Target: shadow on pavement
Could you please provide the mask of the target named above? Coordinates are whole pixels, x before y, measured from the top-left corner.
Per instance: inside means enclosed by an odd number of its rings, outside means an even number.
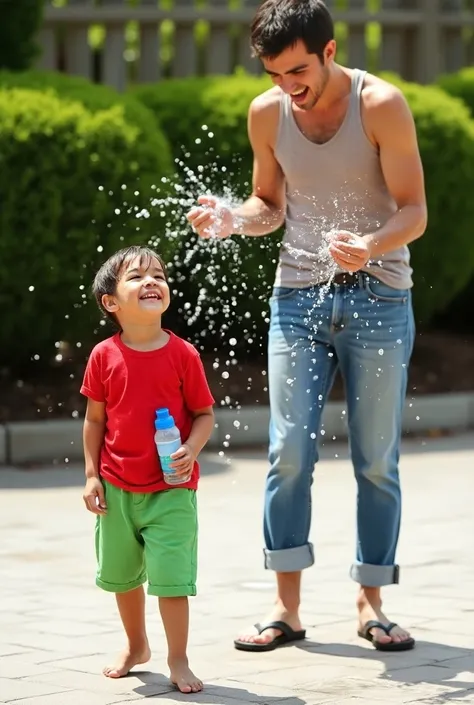
[[[0,490],[43,489],[75,487],[81,487],[84,483],[84,467],[76,462],[74,465],[59,464],[55,466],[37,466],[30,468],[0,468]],[[204,455],[200,460],[201,477],[210,476],[232,472],[232,464],[209,453]]]
[[[146,672],[133,672],[133,676],[142,680],[144,685],[134,688],[133,692],[148,699],[157,699],[164,698],[168,700],[176,700],[176,702],[185,702],[192,698],[200,703],[212,705],[243,705],[247,703],[254,705],[271,705],[284,702],[284,705],[306,705],[307,701],[303,698],[290,695],[272,697],[259,695],[243,688],[209,684],[205,684],[204,690],[198,693],[184,694],[175,689],[170,690],[168,678],[161,674],[154,674]]]
[[[405,661],[403,665],[399,665],[400,654],[367,649],[357,645],[337,643],[322,644],[307,640],[303,643],[295,647],[312,653],[347,658],[361,659],[381,662],[386,669],[377,679],[409,686],[426,683],[441,686],[446,686],[447,691],[430,697],[429,702],[435,704],[469,697],[474,703],[474,680],[465,681],[456,679],[462,674],[474,673],[474,649],[462,648],[434,642],[429,642],[417,640],[415,649],[412,653],[418,657],[413,666],[407,666]],[[435,648],[438,656],[434,657],[429,653]],[[429,675],[423,677],[423,671],[429,667]],[[439,652],[442,648],[444,657],[439,659]],[[426,658],[420,664],[420,656],[423,658],[425,652]],[[414,672],[410,678],[410,671]]]

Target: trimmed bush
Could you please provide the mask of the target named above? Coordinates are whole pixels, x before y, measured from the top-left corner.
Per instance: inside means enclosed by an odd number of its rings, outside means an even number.
[[[98,329],[99,314],[88,293],[95,270],[106,256],[125,244],[148,241],[160,228],[155,217],[137,220],[137,214],[148,202],[151,182],[170,170],[170,165],[163,153],[150,154],[155,142],[146,142],[144,132],[127,121],[124,108],[118,104],[103,110],[90,111],[81,103],[60,98],[53,92],[0,88],[0,280],[0,299],[2,306],[2,346],[0,352],[0,364],[18,368],[32,359],[49,360],[56,354],[55,341],[66,341],[88,345],[95,340],[94,329]]]
[[[160,165],[160,176],[164,166],[166,172],[171,166],[171,152],[168,142],[163,133],[156,125],[156,119],[153,113],[145,107],[143,103],[135,99],[129,94],[122,95],[110,87],[93,83],[84,78],[71,76],[58,72],[36,71],[32,70],[19,73],[6,71],[0,71],[0,88],[23,88],[43,91],[52,89],[60,97],[80,102],[92,113],[117,106],[122,110],[126,121],[138,130],[135,147],[139,154],[141,168],[145,171],[152,171],[156,168],[157,158]]]
[[[470,317],[465,315],[465,310],[471,308],[474,297],[474,274],[466,285],[462,290],[452,301],[445,312],[444,316],[440,317],[441,324],[460,331],[467,331],[474,332],[474,320]],[[440,76],[437,83],[443,90],[452,96],[461,99],[470,111],[472,117],[474,120],[474,67],[467,67],[458,72]],[[474,246],[471,246],[468,255],[474,261]]]
[[[472,116],[474,116],[474,67],[466,67],[458,72],[450,74],[444,74],[439,77],[436,84],[452,97],[460,98],[470,110]]]
[[[469,112],[461,101],[448,95],[436,86],[420,86],[402,81],[389,75],[390,80],[402,89],[409,103],[415,118],[425,174],[428,209],[428,228],[424,237],[412,244],[411,249],[415,281],[414,298],[417,316],[420,324],[427,324],[436,314],[444,311],[455,297],[465,286],[474,272],[474,248],[472,236],[472,223],[474,219],[474,202],[471,196],[474,190],[474,123],[470,118]]]
[[[281,233],[263,238],[233,238],[215,245],[210,241],[200,242],[190,230],[182,215],[201,193],[217,193],[233,201],[249,194],[253,159],[247,136],[247,112],[251,100],[270,85],[269,78],[237,75],[230,77],[210,77],[168,80],[155,85],[137,86],[132,93],[150,109],[172,144],[177,165],[175,180],[181,191],[182,205],[169,220],[176,235],[177,250],[173,271],[182,304],[179,309],[176,322],[180,332],[205,346],[207,350],[221,350],[233,337],[237,342],[232,350],[259,352],[266,345],[268,302],[278,255]]]
[[[474,126],[465,107],[438,88],[406,83],[393,76],[385,75],[402,89],[414,114],[425,172],[429,212],[429,225],[426,235],[411,246],[415,278],[414,298],[418,323],[426,326],[437,311],[441,311],[465,284],[474,270],[472,223],[474,219]],[[185,163],[195,171],[201,166],[209,189],[222,192],[223,175],[230,181],[241,196],[248,192],[252,161],[251,149],[247,137],[247,112],[251,100],[269,85],[268,79],[240,75],[233,77],[213,77],[201,79],[170,80],[160,84],[137,87],[134,92],[155,114],[175,149],[175,154],[179,159],[186,151]],[[237,265],[231,257],[219,257],[220,276],[225,270],[232,284],[233,293],[215,290],[234,313],[235,329],[239,328],[249,307],[261,341],[266,334],[266,326],[262,321],[275,267],[274,262],[277,254],[278,236],[240,239],[235,245]],[[196,282],[202,275],[202,271],[195,274],[187,270],[183,276],[188,282]],[[195,195],[204,188],[188,182],[191,194]],[[207,136],[201,125],[206,125],[214,134],[212,141]],[[204,269],[209,257],[205,252],[200,260]],[[185,233],[182,240],[189,247],[189,234]],[[213,170],[209,165],[217,159],[218,167]],[[239,289],[244,281],[245,290]]]
[[[38,52],[35,37],[40,27],[42,19],[44,0],[1,0],[0,44],[0,68],[20,71],[28,68]]]
[[[252,155],[249,147],[247,133],[247,114],[250,103],[254,97],[272,85],[267,77],[257,77],[240,74],[232,77],[213,76],[183,79],[176,79],[136,87],[132,93],[152,111],[174,148],[175,157],[179,158],[186,154],[186,166],[196,172],[200,166],[204,166],[203,178],[209,180],[206,184],[212,188],[222,188],[222,172],[226,179],[232,178],[232,186],[243,195],[247,192],[252,162]],[[210,163],[215,163],[215,169],[207,168]],[[210,130],[203,130],[206,125]]]

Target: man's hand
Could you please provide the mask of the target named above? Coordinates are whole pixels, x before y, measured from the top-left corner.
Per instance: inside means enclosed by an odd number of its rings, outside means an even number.
[[[338,266],[349,272],[356,272],[366,265],[370,258],[370,254],[369,243],[363,237],[344,231],[338,231],[331,240],[329,247],[329,252]]]
[[[104,489],[103,485],[99,477],[94,477],[87,479],[84,491],[83,497],[86,507],[90,512],[98,515],[102,515],[106,514],[107,509],[106,505]]]
[[[196,457],[190,446],[185,443],[174,453],[170,456],[173,461],[170,465],[176,475],[180,477],[191,475]]]
[[[233,218],[231,209],[223,205],[219,199],[213,196],[202,196],[198,198],[199,207],[194,207],[187,213],[187,218],[193,229],[200,237],[205,239],[213,237],[226,238],[233,234],[234,230]]]

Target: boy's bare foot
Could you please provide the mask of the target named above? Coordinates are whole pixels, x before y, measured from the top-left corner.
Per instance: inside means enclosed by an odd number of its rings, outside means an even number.
[[[195,693],[201,691],[203,688],[203,682],[193,674],[188,665],[187,659],[183,659],[184,660],[169,661],[170,673],[170,681],[183,693]]]
[[[126,676],[133,667],[137,665],[147,663],[151,657],[151,652],[147,643],[146,646],[139,649],[133,649],[129,647],[123,650],[118,656],[114,665],[106,667],[102,670],[104,675],[110,678],[120,678]]]

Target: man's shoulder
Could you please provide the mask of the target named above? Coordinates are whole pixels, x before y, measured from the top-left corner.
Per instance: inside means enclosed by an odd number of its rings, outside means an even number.
[[[282,93],[280,88],[275,86],[254,98],[250,104],[249,113],[249,126],[251,139],[254,144],[261,142],[273,144],[276,137],[277,129],[279,121],[281,98]]]
[[[267,115],[272,112],[278,112],[281,100],[282,91],[278,86],[273,86],[257,96],[251,101],[250,110],[254,113],[263,113]]]
[[[362,90],[362,98],[364,106],[367,110],[376,111],[393,108],[398,109],[402,104],[406,106],[406,101],[402,91],[397,86],[382,78],[369,73],[367,73],[364,80],[364,84]]]

